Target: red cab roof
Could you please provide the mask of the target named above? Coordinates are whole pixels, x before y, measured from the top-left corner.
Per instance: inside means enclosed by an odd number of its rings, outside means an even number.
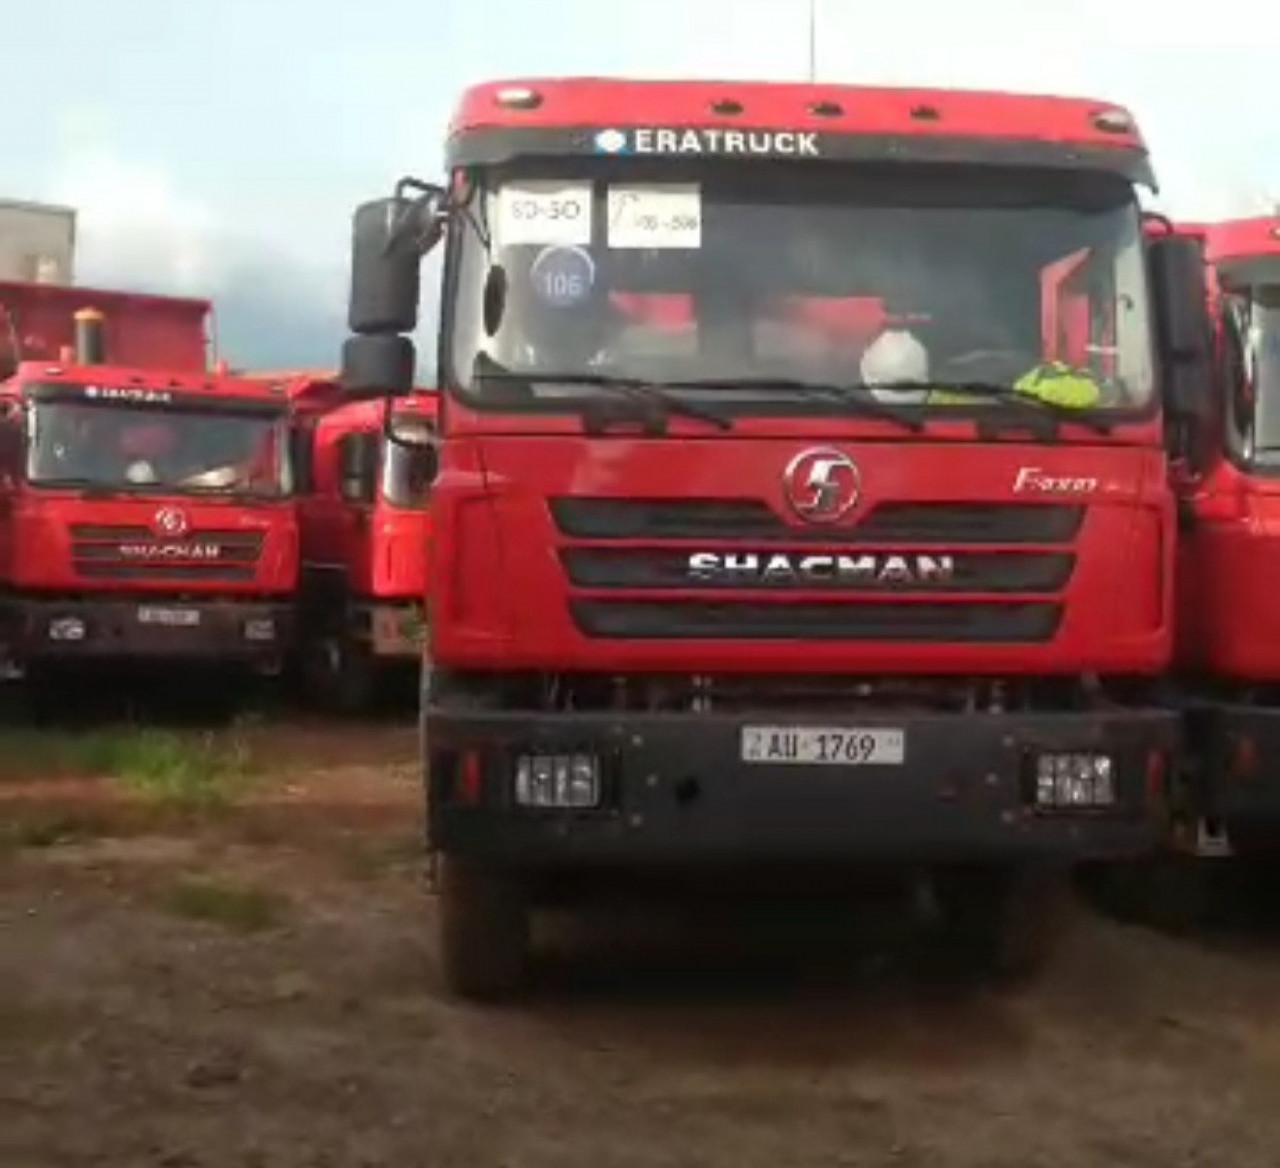
[[[287,397],[277,385],[245,376],[208,372],[198,373],[106,365],[81,366],[69,363],[32,361],[20,363],[12,380],[17,385],[40,384],[90,387],[96,391],[86,397],[117,397],[121,400],[156,401],[160,399],[134,396],[134,391],[157,392],[172,399],[202,397],[223,402],[238,400],[287,404]]]
[[[456,134],[491,128],[642,127],[720,127],[726,130],[807,130],[825,134],[936,136],[1031,140],[1145,152],[1145,144],[1130,111],[1113,103],[1092,99],[977,91],[732,81],[669,81],[574,77],[497,80],[476,85],[463,92],[449,129]]]

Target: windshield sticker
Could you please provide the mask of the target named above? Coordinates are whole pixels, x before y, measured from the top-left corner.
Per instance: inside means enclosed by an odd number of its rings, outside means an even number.
[[[117,387],[85,385],[82,392],[86,398],[101,400],[115,400],[140,403],[167,403],[173,401],[173,394],[166,390],[137,387]]]
[[[608,247],[620,249],[654,248],[659,249],[699,249],[702,243],[700,187],[695,184],[643,185],[610,185],[607,198]]]
[[[538,297],[552,307],[565,308],[576,306],[588,298],[595,284],[596,272],[595,264],[588,252],[580,247],[550,246],[540,252],[531,266],[529,276]]]
[[[543,245],[578,246],[590,245],[591,239],[592,188],[590,182],[529,182],[509,184],[498,190],[495,241],[500,246]]]
[[[593,138],[596,153],[608,155],[713,155],[779,157],[821,157],[818,133],[786,130],[770,131],[646,127],[627,131],[612,128],[601,130]]]

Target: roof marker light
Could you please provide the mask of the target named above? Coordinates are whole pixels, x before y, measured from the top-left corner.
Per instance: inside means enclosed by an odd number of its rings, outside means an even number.
[[[731,98],[724,98],[712,102],[710,107],[713,112],[719,115],[732,116],[743,113],[744,107],[741,102]]]
[[[833,101],[820,101],[811,104],[808,109],[814,116],[823,117],[838,117],[844,114],[844,108],[838,103]]]
[[[1106,133],[1124,134],[1133,132],[1135,128],[1133,120],[1127,111],[1117,108],[1098,111],[1093,114],[1091,120],[1095,128]]]
[[[506,108],[527,110],[536,108],[541,105],[543,100],[542,95],[533,89],[522,87],[506,87],[499,90],[494,97],[497,104]]]
[[[910,115],[914,120],[929,121],[936,121],[941,120],[941,112],[936,106],[930,105],[916,105],[910,111]]]

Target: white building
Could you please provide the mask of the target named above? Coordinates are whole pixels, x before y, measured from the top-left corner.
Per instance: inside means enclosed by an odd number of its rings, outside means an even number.
[[[76,230],[76,212],[73,208],[28,201],[0,199],[0,280],[65,284],[74,283],[74,261]]]

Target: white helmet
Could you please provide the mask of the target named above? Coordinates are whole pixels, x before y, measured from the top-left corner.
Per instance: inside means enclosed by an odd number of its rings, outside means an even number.
[[[916,404],[924,401],[929,390],[918,388],[895,390],[890,387],[897,383],[924,383],[929,377],[928,353],[922,344],[910,333],[904,330],[891,328],[883,331],[864,353],[860,363],[860,376],[863,383],[873,388],[873,396],[880,400],[902,404]]]
[[[125,476],[127,481],[131,484],[140,485],[157,483],[159,478],[154,467],[149,461],[140,459],[130,463],[126,469]]]

